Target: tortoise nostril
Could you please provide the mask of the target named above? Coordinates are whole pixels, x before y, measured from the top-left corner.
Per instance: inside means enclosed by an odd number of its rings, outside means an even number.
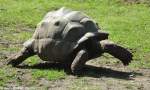
[[[59,26],[60,22],[58,21],[56,21],[54,25]]]

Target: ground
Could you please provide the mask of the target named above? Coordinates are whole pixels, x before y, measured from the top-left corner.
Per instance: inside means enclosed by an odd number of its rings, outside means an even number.
[[[34,90],[38,89],[51,90],[149,90],[150,86],[150,41],[150,17],[150,4],[149,0],[50,0],[33,0],[35,1],[27,0],[0,0],[0,89],[28,89]],[[110,33],[110,39],[118,44],[123,46],[132,52],[134,56],[133,60],[129,66],[123,66],[121,62],[113,57],[105,53],[102,57],[89,61],[86,65],[82,74],[78,76],[75,76],[69,73],[68,73],[67,69],[62,67],[61,64],[53,64],[41,61],[37,56],[31,57],[18,67],[15,68],[7,65],[7,58],[11,55],[17,52],[21,49],[23,42],[29,39],[33,34],[37,24],[47,12],[59,8],[63,6],[68,7],[75,10],[79,10],[85,13],[98,22],[100,27],[104,30]]]
[[[23,64],[16,68],[13,68],[9,66],[5,67],[7,66],[2,65],[2,70],[0,74],[2,78],[0,79],[2,80],[0,84],[3,86],[0,89],[7,89],[19,89],[24,90],[22,89],[37,90],[37,89],[44,90],[149,90],[150,86],[150,69],[138,69],[126,67],[120,64],[115,64],[117,63],[112,57],[106,57],[104,56],[98,59],[95,59],[95,61],[91,61],[87,62],[86,66],[84,69],[84,73],[78,76],[75,76],[64,71],[65,73],[59,71],[63,70],[65,69],[60,66],[62,64],[52,64],[44,62],[38,63],[39,64],[29,65]],[[108,58],[112,58],[113,60],[107,64],[102,64],[102,62],[104,63],[108,63],[108,62],[109,61],[104,59],[108,59]],[[100,63],[99,59],[103,59]],[[51,75],[51,73],[55,75],[56,76]]]

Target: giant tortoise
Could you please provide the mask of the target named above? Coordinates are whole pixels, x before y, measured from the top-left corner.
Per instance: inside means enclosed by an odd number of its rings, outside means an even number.
[[[60,63],[67,64],[70,69],[73,73],[77,73],[81,71],[85,63],[89,60],[99,57],[104,53],[108,53],[117,58],[125,65],[127,65],[131,62],[132,58],[132,53],[131,53],[126,49],[108,40],[108,33],[101,30],[96,22],[83,13],[79,11],[73,11],[64,7],[57,10],[51,11],[46,14],[42,21],[38,24],[34,34],[33,34],[32,38],[27,41],[23,44],[23,48],[20,52],[9,58],[10,61],[7,63],[12,65],[13,66],[17,66],[27,58],[34,55],[38,55],[42,60],[47,61],[59,62]]]

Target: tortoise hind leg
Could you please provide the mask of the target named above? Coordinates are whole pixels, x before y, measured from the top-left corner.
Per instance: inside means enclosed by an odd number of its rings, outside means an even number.
[[[35,55],[35,54],[32,49],[26,48],[24,47],[20,52],[12,56],[8,59],[9,63],[8,61],[8,65],[16,66],[23,62],[25,59],[31,56]]]
[[[74,74],[78,74],[81,73],[82,68],[83,70],[84,65],[88,59],[88,52],[87,51],[83,49],[84,50],[80,50],[77,54],[71,65],[71,70]]]
[[[130,52],[126,49],[120,46],[119,46],[108,40],[102,40],[100,43],[103,50],[105,52],[110,54],[116,58],[117,58],[122,61],[122,62],[124,65],[128,65],[131,61],[132,60],[132,56],[133,56],[131,52]]]

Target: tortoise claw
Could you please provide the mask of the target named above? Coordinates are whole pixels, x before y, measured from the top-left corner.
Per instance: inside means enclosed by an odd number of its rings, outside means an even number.
[[[19,59],[17,55],[11,57],[6,61],[8,61],[7,65],[12,65],[14,67],[18,65],[23,61]]]

